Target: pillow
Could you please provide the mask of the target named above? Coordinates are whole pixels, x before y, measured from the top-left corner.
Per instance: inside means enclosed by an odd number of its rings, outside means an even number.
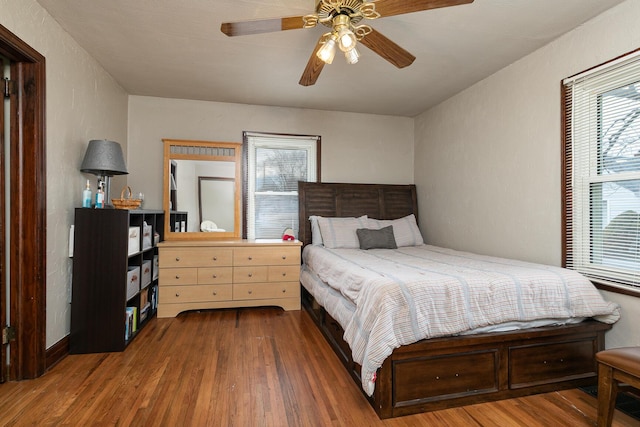
[[[409,215],[395,220],[386,220],[368,219],[368,228],[375,228],[379,229],[387,226],[392,225],[397,247],[410,246],[416,246],[423,245],[424,241],[416,222],[414,213]]]
[[[367,223],[368,217],[365,215],[357,218],[351,217],[318,217],[317,221],[319,226],[324,246],[328,248],[342,248],[359,249],[359,243],[356,230],[360,228],[368,228]]]
[[[394,236],[393,227],[392,225],[379,229],[357,229],[356,232],[359,240],[360,248],[365,250],[372,249],[397,249],[396,241]]]
[[[309,216],[309,220],[311,224],[312,241],[312,245],[323,245],[323,242],[321,232],[318,224],[318,220],[319,216]]]

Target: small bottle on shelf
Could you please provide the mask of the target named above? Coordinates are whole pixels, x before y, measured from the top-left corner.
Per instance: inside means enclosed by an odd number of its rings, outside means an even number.
[[[82,197],[82,207],[85,208],[89,208],[91,207],[92,197],[92,193],[89,180],[87,180],[85,189],[83,190]]]
[[[98,189],[96,193],[96,194],[95,208],[103,208],[104,206],[104,192],[102,187],[103,183],[99,181]]]

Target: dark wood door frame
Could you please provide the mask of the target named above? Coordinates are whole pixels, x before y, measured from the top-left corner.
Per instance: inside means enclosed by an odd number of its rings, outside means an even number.
[[[0,248],[0,328],[6,325],[6,291],[5,248],[4,243],[6,238],[5,231],[5,214],[4,203],[0,203],[0,241],[2,245]],[[4,115],[5,104],[4,95],[0,97],[0,200],[4,200],[5,190],[5,180],[4,176],[5,166],[5,157],[4,153],[5,141],[5,113]],[[7,346],[3,341],[0,345],[0,383],[5,382],[7,377],[6,354]],[[0,78],[5,79],[5,59],[0,56]]]
[[[7,160],[10,168],[10,179],[5,184],[5,191],[9,191],[11,203],[8,225],[10,232],[10,265],[5,266],[10,269],[10,297],[8,302],[10,309],[10,321],[16,332],[16,337],[10,346],[8,380],[18,380],[36,378],[44,373],[46,366],[46,168],[45,145],[45,58],[39,53],[0,24],[0,55],[9,59],[13,91],[10,96],[10,156]],[[6,248],[4,239],[0,243]]]

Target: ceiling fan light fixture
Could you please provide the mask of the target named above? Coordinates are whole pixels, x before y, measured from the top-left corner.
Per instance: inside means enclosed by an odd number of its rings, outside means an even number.
[[[351,21],[350,17],[344,14],[339,14],[334,17],[333,22],[333,27],[334,31],[337,35],[338,43],[339,47],[343,52],[347,52],[355,46],[357,42],[357,38],[351,29],[350,30]]]
[[[336,52],[337,38],[333,33],[327,39],[319,50],[316,54],[318,58],[327,64],[332,64]]]
[[[342,28],[338,33],[339,46],[342,51],[346,52],[350,50],[355,47],[357,40],[355,34],[348,28]]]
[[[360,55],[355,46],[353,48],[343,53],[345,54],[346,62],[351,65],[355,64],[358,62]]]

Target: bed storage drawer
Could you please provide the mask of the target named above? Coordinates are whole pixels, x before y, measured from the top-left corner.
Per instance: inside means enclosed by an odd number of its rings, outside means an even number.
[[[395,403],[419,400],[426,401],[437,399],[460,397],[485,393],[495,392],[499,387],[498,379],[495,373],[498,365],[499,349],[491,349],[481,351],[451,355],[442,355],[417,359],[399,360],[393,364],[394,374],[397,382],[404,386],[395,391]]]
[[[581,378],[593,377],[596,373],[596,365],[592,355],[597,349],[595,339],[580,340],[550,344],[542,344],[510,348],[509,358],[510,362],[509,370],[510,374],[510,388],[515,389],[543,383],[558,382]]]

